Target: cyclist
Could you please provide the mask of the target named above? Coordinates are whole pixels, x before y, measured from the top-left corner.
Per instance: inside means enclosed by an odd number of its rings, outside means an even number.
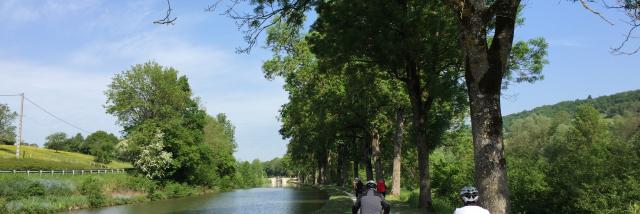
[[[477,202],[479,198],[479,194],[477,189],[471,186],[467,186],[463,188],[462,189],[460,193],[461,199],[462,199],[464,204],[462,208],[457,208],[454,212],[454,214],[489,214],[491,213],[487,210],[477,205]]]
[[[365,192],[356,201],[352,208],[352,213],[357,214],[359,209],[361,214],[380,214],[382,210],[384,214],[389,214],[390,210],[390,205],[385,201],[384,197],[376,191],[376,184],[372,179],[366,183],[367,190],[366,188]]]

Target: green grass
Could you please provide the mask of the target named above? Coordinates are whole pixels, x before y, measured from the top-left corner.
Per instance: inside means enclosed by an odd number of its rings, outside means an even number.
[[[412,214],[424,213],[439,214],[449,214],[454,212],[455,206],[451,203],[449,201],[438,198],[432,198],[432,202],[434,210],[431,212],[427,212],[421,209],[418,209],[417,206],[419,194],[418,190],[411,191],[406,189],[402,189],[400,196],[396,196],[388,195],[385,199],[391,204],[392,208],[391,213]]]
[[[94,156],[71,152],[59,151],[42,148],[38,148],[29,146],[21,146],[21,159],[16,159],[15,154],[15,146],[11,145],[0,145],[0,170],[38,170],[87,169],[110,168],[132,168],[131,164],[117,161],[113,161],[108,164],[98,164],[94,162]]]
[[[102,206],[108,206],[135,203],[194,195],[212,192],[213,190],[195,186],[169,182],[162,184],[157,183],[144,177],[127,174],[113,174],[70,176],[57,175],[39,176],[20,174],[0,174],[0,213],[57,213],[63,211]]]
[[[351,214],[351,208],[353,204],[351,197],[342,192],[341,189],[335,186],[331,186],[327,185],[328,186],[319,186],[318,188],[328,194],[329,198],[323,207],[314,213],[318,214]]]
[[[417,208],[417,200],[419,195],[417,190],[411,191],[406,189],[402,189],[400,196],[387,195],[385,199],[391,204],[391,213],[394,214],[450,214],[455,210],[455,206],[450,202],[435,197],[433,200],[434,212],[428,212]],[[326,186],[319,186],[320,189],[328,193],[330,197],[326,204],[319,210],[315,213],[322,214],[336,213],[341,214],[347,214],[351,213],[351,207],[353,203],[350,197],[343,192],[345,191],[350,193],[351,189],[347,187],[339,187],[328,185]]]

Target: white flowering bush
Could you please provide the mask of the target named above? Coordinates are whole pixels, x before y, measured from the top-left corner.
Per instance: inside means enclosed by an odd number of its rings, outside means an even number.
[[[137,160],[134,162],[134,166],[139,170],[147,177],[151,179],[162,178],[167,175],[166,171],[170,168],[170,165],[172,161],[172,154],[163,150],[164,147],[163,142],[163,134],[159,131],[154,137],[152,141],[149,145],[143,146]]]

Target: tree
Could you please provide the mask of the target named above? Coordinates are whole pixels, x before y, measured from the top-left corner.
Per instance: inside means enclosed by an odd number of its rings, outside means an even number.
[[[172,154],[163,150],[164,146],[163,139],[163,133],[157,132],[154,137],[152,141],[143,146],[137,160],[134,162],[134,166],[140,170],[147,178],[154,179],[161,179],[169,175],[169,169],[172,163]]]
[[[427,24],[412,13],[422,11],[413,7],[428,4],[422,1],[407,1],[391,10],[379,10],[397,3],[388,1],[376,4],[354,1],[344,2],[346,10],[340,13],[335,13],[335,6],[343,2],[268,0],[251,3],[256,6],[255,15],[237,16],[229,13],[231,17],[240,20],[242,24],[247,24],[247,38],[250,44],[254,44],[256,36],[266,28],[281,21],[294,31],[301,29],[305,11],[316,5],[320,14],[319,21],[323,19],[343,23],[345,27],[338,27],[333,33],[321,34],[319,38],[326,39],[325,36],[336,36],[338,42],[351,48],[338,49],[335,54],[326,54],[342,60],[371,60],[396,63],[387,63],[389,71],[405,70],[407,82],[407,88],[412,99],[413,112],[419,149],[421,182],[421,193],[420,206],[429,207],[427,165],[429,145],[423,135],[426,131],[425,113],[431,105],[428,98],[433,95],[422,90],[421,77],[414,72],[425,67],[416,66],[419,58],[411,51],[423,47],[414,42],[422,42],[426,37],[419,37],[420,30],[456,27],[456,32],[445,35],[439,34],[446,31],[429,31],[441,39],[461,38],[459,42],[446,42],[442,44],[457,44],[454,48],[431,48],[426,50],[445,50],[462,53],[460,58],[441,57],[439,61],[427,56],[433,62],[426,69],[443,62],[444,67],[448,66],[447,60],[460,59],[451,66],[464,66],[457,71],[464,71],[467,93],[470,103],[472,130],[474,138],[476,183],[482,195],[480,203],[494,213],[509,213],[508,189],[504,151],[502,141],[502,119],[500,109],[500,94],[503,87],[503,80],[512,78],[513,68],[517,73],[516,82],[526,81],[531,82],[541,79],[540,71],[545,63],[546,43],[540,39],[513,44],[513,38],[520,0],[498,0],[494,1],[474,0],[470,1],[450,0],[429,3],[435,6],[428,8],[432,10],[440,9],[441,13],[425,13],[433,18]],[[379,60],[375,57],[353,58],[338,53],[349,53],[352,51],[379,54],[387,54],[391,60]],[[378,11],[371,19],[361,17],[356,23],[353,19],[337,18],[342,15],[359,17],[360,13],[370,13]],[[439,3],[446,3],[453,14],[446,16],[432,14],[446,14]],[[393,35],[394,33],[403,36],[399,43],[391,37],[378,35]],[[378,28],[353,27],[362,23],[374,23],[383,25],[363,25]],[[354,34],[341,31],[354,29],[361,31]],[[353,39],[362,34],[370,37],[366,39]],[[325,46],[317,49],[327,51],[336,50]],[[519,63],[518,58],[532,61],[532,63]],[[460,81],[455,81],[444,85],[453,86]],[[433,45],[438,46],[440,41],[435,38]],[[372,51],[372,47],[379,47],[380,51]],[[313,27],[317,28],[327,27],[320,24]],[[354,46],[348,44],[365,44],[365,46]],[[397,49],[402,54],[393,54]],[[441,69],[430,69],[432,73]],[[330,15],[322,16],[323,11]],[[439,78],[426,78],[434,81]],[[379,16],[379,14],[390,14],[387,16]],[[411,40],[407,35],[416,37]],[[530,45],[534,48],[523,48]],[[511,51],[521,49],[526,51]]]
[[[109,163],[115,156],[115,147],[118,142],[118,138],[114,135],[103,131],[97,131],[87,136],[83,145],[83,149],[82,147],[80,151],[86,154],[90,154],[96,156],[96,162],[105,163]]]
[[[481,195],[480,204],[492,213],[501,214],[510,212],[509,192],[506,172],[507,168],[502,139],[502,120],[500,98],[504,78],[510,76],[511,70],[518,63],[511,57],[520,54],[516,51],[512,52],[514,35],[520,7],[520,0],[498,0],[494,1],[476,0],[446,0],[449,7],[455,14],[464,61],[465,79],[470,106],[470,112],[473,136],[475,160],[475,182]],[[530,67],[519,72],[518,82],[527,81],[531,82],[537,80],[540,74],[546,53],[546,43],[533,41],[532,43],[539,51],[533,51],[532,54],[538,55]]]
[[[214,165],[213,160],[210,156],[212,148],[203,143],[203,129],[205,125],[206,112],[199,106],[198,98],[192,98],[192,93],[187,77],[179,75],[177,70],[169,67],[164,67],[155,62],[149,62],[132,66],[130,70],[125,71],[116,75],[106,91],[107,101],[105,107],[107,112],[115,116],[122,127],[128,145],[119,147],[133,149],[132,160],[137,160],[147,146],[152,142],[157,141],[157,133],[162,133],[162,147],[154,146],[153,149],[161,149],[172,157],[168,166],[163,165],[160,169],[165,171],[159,176],[151,176],[160,179],[165,178],[193,184],[202,184],[202,177],[212,177],[201,173],[212,173],[214,170],[203,170]]]
[[[81,133],[77,133],[76,135],[66,140],[65,145],[63,150],[73,152],[78,152],[86,154],[89,154],[84,152],[82,152],[88,150],[85,144],[85,142],[84,138]]]
[[[55,150],[64,150],[66,147],[67,137],[66,133],[60,132],[56,132],[46,137],[45,148]]]
[[[214,117],[208,116],[206,118],[206,124],[204,128],[204,133],[203,140],[204,144],[210,145],[212,148],[214,162],[216,167],[218,177],[233,176],[235,172],[236,161],[233,155],[236,149],[236,145],[234,139],[234,127],[230,120],[227,119],[225,114],[221,113]]]
[[[600,195],[589,190],[603,191],[597,187],[591,190],[590,185],[605,186],[605,177],[607,177],[608,155],[607,149],[610,138],[606,123],[601,117],[600,113],[591,106],[584,105],[579,106],[571,124],[563,129],[559,129],[554,135],[554,142],[547,150],[546,156],[547,156],[551,165],[547,177],[548,182],[554,187],[551,191],[555,196],[551,203],[553,207],[566,211],[591,212],[598,211],[589,207],[599,205],[595,200]],[[591,205],[583,206],[583,201],[596,202]]]
[[[14,144],[16,140],[16,136],[15,131],[16,127],[13,124],[13,122],[17,116],[17,112],[11,112],[10,108],[5,104],[0,104],[0,142],[1,144],[12,145]]]
[[[420,180],[420,192],[419,207],[431,209],[431,188],[429,170],[429,153],[437,146],[444,131],[448,129],[451,119],[461,114],[466,104],[463,94],[464,87],[459,80],[462,73],[456,31],[452,18],[442,5],[436,2],[412,1],[399,2],[381,1],[336,1],[329,3],[319,3],[317,11],[319,16],[312,28],[316,36],[309,39],[316,54],[328,64],[339,66],[359,61],[365,61],[388,74],[388,78],[402,82],[409,97],[414,140],[418,151],[418,165]],[[369,75],[376,76],[371,71]]]

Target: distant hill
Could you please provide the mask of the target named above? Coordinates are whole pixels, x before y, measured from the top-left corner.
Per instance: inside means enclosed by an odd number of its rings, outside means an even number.
[[[504,123],[504,127],[509,127],[514,120],[527,117],[533,114],[537,114],[549,117],[551,117],[563,111],[572,114],[576,111],[577,106],[582,104],[589,103],[606,117],[612,117],[616,115],[622,115],[626,112],[640,112],[640,90],[635,90],[631,91],[623,92],[607,96],[603,96],[595,98],[580,99],[573,101],[566,101],[551,105],[547,105],[535,108],[531,110],[512,114],[503,117]]]
[[[57,170],[66,169],[70,170],[79,169],[94,169],[111,168],[115,169],[122,168],[131,168],[132,166],[128,163],[113,161],[109,164],[99,164],[94,162],[94,156],[71,152],[59,151],[28,146],[21,146],[21,152],[24,156],[19,159],[16,159],[15,152],[15,146],[11,145],[0,145],[0,170],[52,170]]]

